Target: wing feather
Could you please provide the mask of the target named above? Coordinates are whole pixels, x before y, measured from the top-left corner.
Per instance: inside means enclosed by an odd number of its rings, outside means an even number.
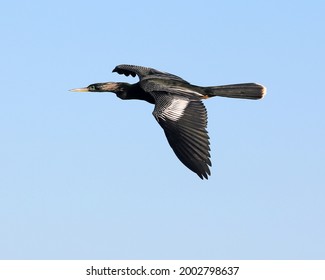
[[[210,174],[209,166],[211,166],[210,156],[209,139],[206,128],[207,124],[207,115],[206,110],[203,104],[200,100],[194,100],[183,99],[182,102],[187,102],[186,107],[183,103],[179,102],[179,98],[171,95],[161,93],[153,94],[156,101],[156,105],[153,114],[164,131],[170,145],[181,162],[201,178],[206,178],[207,179]],[[175,104],[183,104],[182,110],[179,114],[179,118],[175,119],[172,115],[166,115],[165,112],[169,110],[168,108],[173,107],[176,111]]]
[[[149,78],[156,78],[171,79],[180,81],[188,84],[188,82],[181,78],[175,75],[165,72],[160,71],[152,68],[141,66],[123,64],[115,67],[112,72],[117,72],[118,74],[122,74],[126,76],[132,75],[131,76],[133,77],[138,76],[140,80],[141,80],[149,76],[151,77]]]

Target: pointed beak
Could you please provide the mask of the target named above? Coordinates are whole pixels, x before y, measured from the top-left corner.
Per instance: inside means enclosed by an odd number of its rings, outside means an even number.
[[[86,87],[82,88],[79,88],[71,89],[68,91],[75,92],[87,92],[90,90]]]

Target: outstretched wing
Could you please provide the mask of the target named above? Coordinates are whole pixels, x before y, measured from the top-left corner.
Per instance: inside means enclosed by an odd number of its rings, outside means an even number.
[[[155,69],[141,66],[131,65],[127,65],[123,64],[115,67],[112,72],[117,72],[118,74],[122,74],[127,76],[132,75],[130,76],[135,77],[137,74],[141,81],[145,77],[149,76],[153,76],[159,78],[166,78],[181,81],[187,83],[189,83],[188,82],[177,76],[169,73],[160,71]]]
[[[190,100],[186,98],[181,98],[173,96],[160,92],[153,92],[152,94],[156,101],[155,110],[154,108],[153,114],[160,125],[164,130],[165,134],[170,145],[181,162],[191,170],[197,174],[201,179],[205,178],[207,179],[210,174],[209,165],[211,167],[209,141],[209,137],[206,129],[207,123],[207,115],[206,108],[200,100]]]

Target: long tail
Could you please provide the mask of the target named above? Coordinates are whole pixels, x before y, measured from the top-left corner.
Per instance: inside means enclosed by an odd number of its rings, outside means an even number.
[[[218,96],[231,98],[252,99],[261,99],[266,93],[266,88],[263,86],[259,84],[253,83],[245,83],[241,84],[234,84],[230,85],[218,86],[205,87],[204,91],[207,96],[207,97],[211,97]]]

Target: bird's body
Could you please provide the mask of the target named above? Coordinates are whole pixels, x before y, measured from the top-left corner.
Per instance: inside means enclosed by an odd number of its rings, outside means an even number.
[[[266,91],[265,87],[254,83],[239,84],[222,86],[204,87],[193,85],[178,76],[146,67],[130,65],[119,65],[112,71],[128,76],[139,77],[139,82],[134,84],[122,83],[99,83],[90,85],[85,88],[75,89],[71,91],[114,92],[120,98],[124,100],[133,99],[143,100],[156,105],[153,114],[157,121],[164,130],[165,134],[170,145],[181,162],[201,178],[207,178],[210,173],[209,165],[211,166],[210,156],[209,139],[207,131],[207,111],[201,100],[216,96],[221,96],[235,98],[254,99],[258,99],[262,98]]]

